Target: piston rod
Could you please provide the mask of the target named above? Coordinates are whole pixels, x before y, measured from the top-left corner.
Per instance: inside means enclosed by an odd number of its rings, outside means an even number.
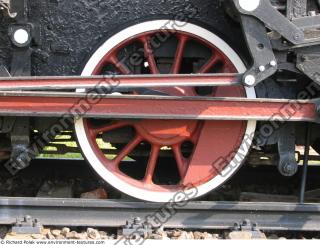
[[[296,100],[274,99],[221,98],[203,97],[145,96],[147,95],[100,95],[96,93],[80,93],[34,92],[0,92],[0,116],[29,116],[33,117],[40,116],[61,116],[122,119],[161,119],[184,120],[247,120],[270,121],[295,121],[318,122],[317,104],[317,100]]]
[[[211,86],[241,86],[241,74],[208,74],[202,75],[198,74],[178,75],[131,75],[97,76],[83,77],[79,76],[69,77],[12,77],[0,78],[0,91],[35,90],[44,90],[83,89],[102,89],[107,93],[118,88],[132,88],[155,87],[172,87],[177,86],[181,87],[188,86],[194,87]]]

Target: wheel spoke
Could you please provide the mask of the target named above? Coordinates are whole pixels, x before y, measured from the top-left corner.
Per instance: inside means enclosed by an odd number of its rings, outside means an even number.
[[[175,59],[172,68],[171,73],[176,74],[178,74],[180,72],[183,56],[187,41],[188,41],[188,37],[184,36],[179,36],[179,42],[177,48],[176,54],[175,55]]]
[[[91,128],[92,132],[94,135],[98,135],[99,133],[103,133],[113,130],[123,127],[128,126],[129,124],[129,122],[125,121],[118,121],[116,122],[115,122],[111,124],[101,126],[97,127]]]
[[[237,72],[235,68],[227,64],[223,64],[223,66],[221,70],[221,73],[236,73]]]
[[[209,71],[214,65],[218,63],[219,59],[219,57],[213,54],[207,62],[199,71],[198,73],[205,73],[209,72]]]
[[[160,73],[157,67],[156,61],[154,55],[152,48],[150,44],[150,38],[145,36],[141,38],[142,44],[143,42],[145,56],[147,59],[151,73],[154,74],[158,74]]]
[[[121,164],[120,163],[128,154],[134,150],[136,146],[137,146],[141,143],[142,139],[140,135],[138,135],[124,147],[117,156],[117,157],[112,160],[113,164],[117,165]]]
[[[152,146],[151,153],[149,157],[149,159],[145,175],[143,182],[147,184],[151,184],[152,183],[152,179],[154,174],[157,163],[160,150],[160,147],[158,146]]]
[[[201,131],[203,127],[203,122],[200,122],[198,125],[197,129],[195,131],[191,137],[190,140],[194,145],[196,145],[199,139],[201,132]]]
[[[111,55],[113,56],[110,56],[109,61],[110,62],[123,74],[126,75],[131,74],[131,71],[129,69],[123,62],[119,61],[119,60],[115,55]]]
[[[181,145],[176,145],[172,147],[172,148],[177,165],[179,173],[181,179],[183,179],[185,175],[187,167],[187,161],[182,154],[181,149]]]

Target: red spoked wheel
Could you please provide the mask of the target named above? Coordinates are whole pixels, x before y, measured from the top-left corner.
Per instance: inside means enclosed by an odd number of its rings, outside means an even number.
[[[189,198],[194,198],[205,194],[223,184],[240,166],[249,150],[251,144],[250,137],[255,131],[256,121],[203,121],[181,120],[113,120],[81,119],[75,121],[75,128],[80,146],[87,160],[102,178],[116,188],[129,195],[140,199],[157,202],[166,202],[174,197],[178,193],[191,186],[197,188]],[[184,73],[230,73],[243,72],[245,68],[239,57],[225,42],[215,35],[199,26],[188,23],[172,22],[177,25],[168,25],[169,20],[158,20],[146,22],[132,26],[111,37],[94,53],[84,69],[83,75],[114,74],[161,74],[169,73],[173,74]],[[254,89],[238,87],[201,88],[188,87],[173,87],[171,88],[153,88],[149,90],[117,91],[121,93],[148,94],[160,94],[186,96],[241,97],[255,98]],[[105,150],[107,144],[116,148],[116,154],[112,156],[107,156]],[[146,158],[139,157],[134,161],[136,153],[142,151],[148,153]],[[172,156],[170,161],[163,162],[159,160],[165,154]],[[124,163],[125,158],[133,158]]]

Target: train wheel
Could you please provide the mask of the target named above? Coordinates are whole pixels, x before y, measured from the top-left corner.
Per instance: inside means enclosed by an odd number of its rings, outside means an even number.
[[[174,197],[178,193],[191,186],[196,187],[196,193],[189,198],[199,197],[220,186],[233,175],[240,166],[248,152],[251,144],[250,136],[255,133],[256,121],[208,121],[170,120],[109,120],[85,119],[81,118],[75,121],[75,127],[78,141],[84,155],[95,170],[104,180],[122,192],[139,199],[156,202],[166,202]],[[117,33],[100,46],[88,61],[82,73],[83,76],[114,73],[121,74],[192,73],[200,73],[217,72],[221,73],[244,72],[246,68],[240,58],[230,46],[215,34],[197,25],[167,20],[152,20],[131,26]],[[255,98],[255,92],[253,88],[231,87],[221,87],[214,89],[184,88],[177,87],[173,88],[155,88],[147,92],[184,96],[240,97]],[[136,173],[126,171],[122,165],[124,160],[137,149],[143,149],[148,152],[148,158],[144,162],[142,157],[131,163]],[[130,132],[123,147],[114,145],[111,137],[110,141],[105,140],[108,135],[123,135],[122,131]],[[103,150],[107,142],[118,149],[116,156],[107,156]],[[171,152],[172,160],[165,163],[158,160],[163,152]],[[206,58],[201,60],[195,58],[201,53],[206,54]],[[143,53],[142,58],[138,60],[139,52]],[[132,92],[138,94],[143,92],[137,90]],[[132,54],[137,55],[132,62]],[[161,167],[166,169],[160,172]],[[164,34],[168,37],[164,40]]]

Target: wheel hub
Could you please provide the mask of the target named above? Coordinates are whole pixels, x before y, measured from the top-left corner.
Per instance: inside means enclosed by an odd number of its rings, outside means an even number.
[[[177,121],[159,120],[144,120],[141,122],[137,123],[135,127],[138,133],[146,140],[152,144],[156,144],[162,146],[169,146],[181,143],[191,138],[197,126],[197,122],[193,121],[181,121],[175,120]]]

